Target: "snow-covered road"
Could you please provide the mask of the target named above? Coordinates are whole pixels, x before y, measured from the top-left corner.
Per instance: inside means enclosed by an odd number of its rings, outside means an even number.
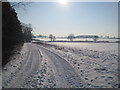
[[[16,62],[11,62],[11,65],[10,63],[5,67],[6,69],[7,70],[3,71],[3,84],[2,86],[6,88],[15,88],[26,87],[27,83],[25,82],[31,82],[31,81],[34,77],[34,76],[39,68],[39,67],[41,64],[41,60],[47,60],[47,62],[50,62],[46,64],[52,63],[51,64],[51,68],[53,72],[52,74],[53,74],[55,78],[55,82],[54,82],[56,87],[60,88],[67,87],[65,88],[74,87],[85,87],[85,83],[84,82],[76,72],[72,66],[65,60],[61,57],[53,52],[50,51],[50,50],[38,45],[34,44],[26,43],[23,48],[22,52],[23,56],[16,61],[14,60]],[[45,57],[44,58],[44,59],[41,58]],[[47,73],[46,76],[47,78]],[[38,84],[37,82],[36,85]],[[30,84],[29,86],[31,86]]]
[[[67,61],[58,55],[51,51],[43,47],[39,46],[38,47],[40,48],[43,55],[44,59],[49,60],[52,64],[52,68],[54,72],[55,78],[57,82],[56,83],[56,87],[61,88],[68,88],[72,87],[70,88],[76,88],[74,87],[78,88],[79,86],[79,88],[83,87],[81,88],[85,87],[85,83],[75,70]]]

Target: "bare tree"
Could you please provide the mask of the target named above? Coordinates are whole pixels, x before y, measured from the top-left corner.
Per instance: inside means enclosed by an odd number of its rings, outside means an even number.
[[[53,41],[55,41],[56,37],[54,35],[53,37]]]
[[[25,42],[31,42],[33,34],[32,33],[33,29],[31,24],[26,24],[22,23],[22,29],[24,37]]]
[[[51,41],[55,41],[56,37],[55,39],[55,35],[54,37],[51,33],[49,36],[49,37]]]
[[[96,41],[100,38],[98,36],[94,36],[93,38],[94,42],[98,42]]]
[[[51,34],[50,33],[49,37],[52,42],[53,39],[53,35]]]
[[[73,41],[74,37],[74,34],[70,34],[67,38],[68,39],[70,39],[70,41]]]
[[[11,7],[15,9],[20,9],[18,8],[25,10],[26,10],[27,6],[31,5],[30,4],[30,2],[24,2],[24,0],[20,0],[19,2],[10,2]]]

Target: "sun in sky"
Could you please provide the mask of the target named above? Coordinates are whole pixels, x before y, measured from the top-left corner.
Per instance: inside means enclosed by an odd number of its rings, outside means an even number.
[[[59,3],[63,5],[67,5],[68,1],[66,0],[58,0]]]

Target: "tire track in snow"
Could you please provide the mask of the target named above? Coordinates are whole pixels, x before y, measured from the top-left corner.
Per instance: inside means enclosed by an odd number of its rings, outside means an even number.
[[[53,67],[54,74],[56,78],[57,86],[55,87],[62,88],[67,88],[71,87],[72,88],[76,88],[80,87],[81,88],[86,87],[86,84],[85,83],[75,70],[68,62],[58,55],[51,51],[41,46],[38,46],[41,50],[43,54],[44,58],[45,58],[53,63],[52,67]]]

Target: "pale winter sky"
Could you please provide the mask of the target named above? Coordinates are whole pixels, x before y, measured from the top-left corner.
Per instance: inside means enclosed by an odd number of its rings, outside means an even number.
[[[25,9],[27,10],[20,9],[16,9],[18,14],[18,17],[20,21],[28,24],[29,23],[33,25],[34,30],[34,34],[39,35],[39,34],[46,35],[52,34],[56,36],[67,36],[72,33],[75,35],[86,35],[90,34],[99,35],[107,36],[105,35],[114,36],[118,36],[118,3],[116,2],[65,2],[61,1],[63,2],[33,2]]]

